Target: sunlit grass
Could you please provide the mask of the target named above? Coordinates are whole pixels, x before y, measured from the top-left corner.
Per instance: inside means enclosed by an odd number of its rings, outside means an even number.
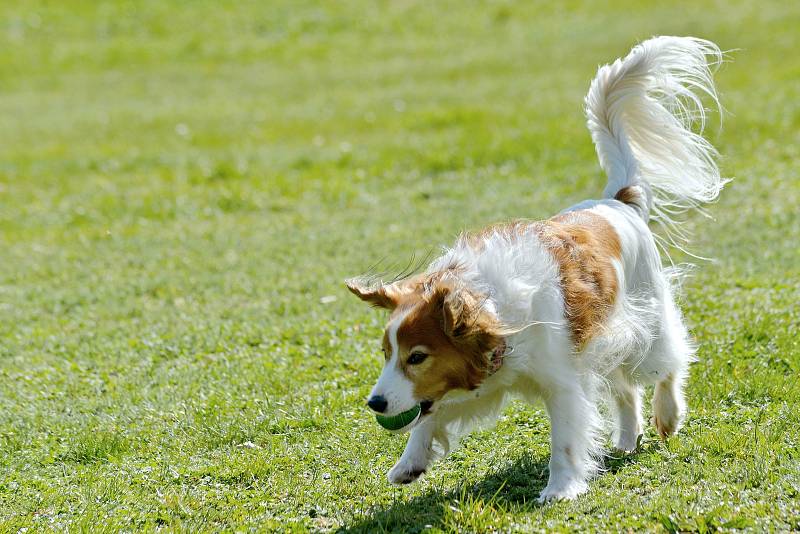
[[[0,5],[0,529],[174,530],[443,530],[447,531],[800,529],[800,466],[798,462],[800,218],[800,63],[795,58],[800,8],[788,2],[718,4],[609,2],[95,2],[10,1]],[[581,113],[582,98],[597,65],[625,54],[634,43],[655,34],[696,34],[734,51],[716,79],[728,116],[707,134],[724,155],[722,173],[735,179],[709,214],[689,220],[695,250],[717,260],[701,264],[686,284],[682,305],[700,348],[689,386],[690,418],[680,435],[662,444],[649,429],[639,455],[607,461],[608,470],[579,501],[539,507],[534,501],[547,479],[548,424],[541,409],[514,403],[493,430],[475,434],[413,487],[394,489],[384,479],[405,441],[381,430],[362,405],[381,365],[377,342],[384,317],[348,296],[341,281],[381,260],[401,266],[449,242],[461,230],[512,217],[544,217],[602,190],[603,182]]]

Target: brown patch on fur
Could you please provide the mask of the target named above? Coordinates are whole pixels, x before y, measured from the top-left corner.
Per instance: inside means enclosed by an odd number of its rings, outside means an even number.
[[[618,191],[615,195],[614,199],[627,204],[636,204],[640,197],[640,193],[635,187],[631,186],[626,186]]]
[[[411,294],[419,290],[426,279],[426,275],[420,274],[389,284],[378,283],[373,285],[366,280],[358,278],[352,278],[345,281],[347,288],[362,300],[369,303],[373,306],[380,307],[392,310],[395,309],[404,296]]]
[[[455,389],[471,390],[477,388],[487,375],[489,367],[489,353],[502,342],[502,329],[493,316],[482,309],[480,297],[463,288],[456,287],[454,282],[444,280],[440,273],[432,274],[422,290],[406,295],[398,304],[395,314],[410,310],[397,331],[401,369],[414,384],[416,399],[438,400],[448,391]],[[427,359],[420,364],[410,365],[406,363],[410,349],[420,345],[427,347],[430,351]]]
[[[519,220],[491,225],[478,232],[462,234],[461,240],[477,250],[482,249],[487,238],[497,235],[509,240],[517,239],[529,232],[534,231],[558,262],[567,315],[574,343],[579,349],[600,330],[608,316],[615,301],[618,289],[617,274],[611,260],[621,258],[621,242],[612,225],[603,217],[589,210],[578,210],[561,214],[545,221]],[[637,190],[629,191],[641,199]]]
[[[641,185],[630,185],[621,189],[615,194],[614,199],[632,207],[638,211],[646,222],[649,218],[649,210],[646,192],[643,189]]]
[[[550,251],[558,263],[567,316],[571,328],[573,340],[579,349],[600,330],[610,313],[618,292],[617,274],[611,260],[621,258],[621,243],[615,229],[605,218],[587,209],[562,214],[537,224],[537,231],[542,242]]]

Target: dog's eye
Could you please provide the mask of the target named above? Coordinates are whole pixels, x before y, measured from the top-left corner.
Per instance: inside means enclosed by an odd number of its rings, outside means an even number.
[[[415,352],[411,353],[407,361],[408,364],[412,365],[416,365],[421,363],[427,358],[428,354],[421,352]]]

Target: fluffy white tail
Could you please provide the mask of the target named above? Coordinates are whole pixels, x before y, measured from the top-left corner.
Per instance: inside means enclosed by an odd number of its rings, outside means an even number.
[[[604,192],[605,198],[612,198],[624,188],[632,186],[627,195],[629,202],[640,207],[645,219],[650,218],[663,226],[668,242],[685,241],[687,237],[677,225],[676,215],[717,198],[726,181],[721,179],[715,160],[718,154],[714,147],[700,135],[705,125],[706,113],[701,98],[704,94],[720,108],[712,77],[712,69],[722,62],[722,52],[713,42],[696,38],[663,36],[650,39],[633,48],[627,57],[616,60],[613,64],[600,67],[585,99],[587,120],[600,162],[609,180]]]

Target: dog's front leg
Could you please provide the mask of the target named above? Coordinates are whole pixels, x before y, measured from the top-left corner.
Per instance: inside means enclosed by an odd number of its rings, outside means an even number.
[[[551,456],[549,466],[550,473],[548,483],[539,498],[539,502],[554,500],[570,500],[587,491],[587,479],[596,469],[596,453],[598,447],[596,437],[600,419],[595,404],[586,397],[581,387],[577,386],[553,393],[545,400],[551,423]]]
[[[433,457],[432,446],[433,430],[434,426],[433,415],[427,417],[413,429],[404,451],[399,460],[387,474],[389,481],[394,484],[407,484],[413,482],[426,471]]]

